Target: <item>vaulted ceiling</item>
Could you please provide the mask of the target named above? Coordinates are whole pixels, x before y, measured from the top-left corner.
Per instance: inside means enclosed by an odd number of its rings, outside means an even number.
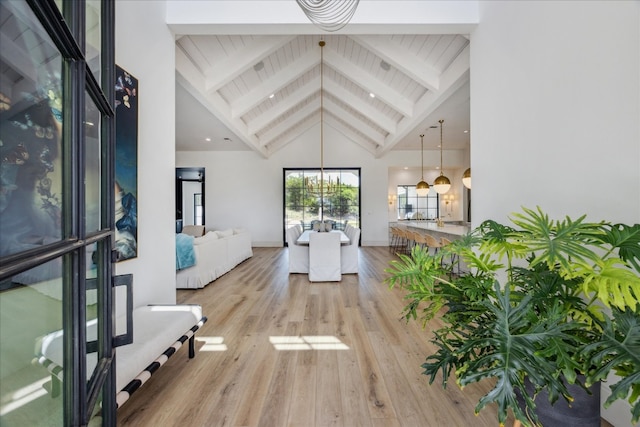
[[[177,91],[176,96],[176,137],[178,150],[251,149],[266,157],[286,146],[321,120],[321,93],[323,109],[322,119],[325,125],[332,127],[377,157],[382,157],[391,150],[420,148],[419,136],[444,117],[447,127],[447,149],[464,149],[469,137],[462,132],[469,129],[469,41],[466,36],[454,34],[422,35],[182,35],[176,42]],[[326,42],[321,63],[320,39]],[[210,113],[215,119],[206,119]]]

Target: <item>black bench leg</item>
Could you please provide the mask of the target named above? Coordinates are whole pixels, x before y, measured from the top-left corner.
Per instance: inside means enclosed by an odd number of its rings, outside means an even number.
[[[54,375],[51,375],[51,398],[55,398],[59,396],[61,392],[61,383],[59,379]]]
[[[195,357],[195,335],[194,335],[189,338],[189,357],[190,359]]]

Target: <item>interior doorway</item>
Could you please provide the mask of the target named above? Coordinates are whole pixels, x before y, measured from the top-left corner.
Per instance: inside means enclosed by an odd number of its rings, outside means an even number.
[[[176,168],[176,233],[179,233],[184,225],[205,225],[205,167],[190,167],[188,168]]]

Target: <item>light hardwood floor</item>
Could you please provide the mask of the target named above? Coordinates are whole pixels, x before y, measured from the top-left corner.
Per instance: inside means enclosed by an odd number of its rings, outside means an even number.
[[[202,290],[178,290],[177,303],[200,303],[209,321],[197,332],[196,357],[188,361],[186,348],[180,349],[118,412],[118,426],[298,426],[302,427],[325,426],[417,426],[498,426],[494,408],[487,408],[475,417],[473,409],[478,398],[487,391],[488,385],[467,387],[463,392],[453,383],[444,391],[439,382],[430,386],[420,367],[431,348],[429,327],[424,331],[416,321],[408,324],[399,317],[404,304],[402,290],[390,290],[383,282],[386,268],[393,257],[385,247],[362,247],[360,251],[360,274],[345,275],[340,283],[310,283],[305,274],[288,274],[287,248],[254,248],[254,256]]]

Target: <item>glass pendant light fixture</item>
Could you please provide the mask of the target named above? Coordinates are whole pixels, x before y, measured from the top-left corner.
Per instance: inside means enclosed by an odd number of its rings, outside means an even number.
[[[428,183],[424,181],[424,176],[423,153],[423,142],[424,134],[420,134],[421,142],[421,180],[416,186],[416,191],[418,195],[422,197],[426,196],[429,192],[429,187]]]
[[[440,156],[440,176],[438,176],[434,182],[433,186],[435,190],[438,194],[444,194],[450,189],[451,185],[450,181],[443,173],[442,150],[443,152],[443,125],[444,119],[439,120],[441,133]]]
[[[469,168],[465,170],[464,174],[463,172],[462,180],[463,184],[466,188],[471,189],[471,169]]]

